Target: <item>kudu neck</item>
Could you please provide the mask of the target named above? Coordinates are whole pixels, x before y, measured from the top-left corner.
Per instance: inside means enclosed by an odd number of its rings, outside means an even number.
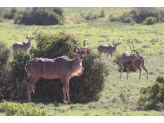
[[[78,55],[77,53],[73,61],[74,63],[79,65],[82,61],[82,60]]]

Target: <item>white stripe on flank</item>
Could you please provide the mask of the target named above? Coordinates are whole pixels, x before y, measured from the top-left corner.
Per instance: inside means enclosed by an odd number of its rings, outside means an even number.
[[[51,74],[53,70],[53,63],[52,61],[52,65]]]
[[[44,62],[44,74],[45,72],[45,60]]]
[[[40,70],[39,65],[38,65],[39,71],[39,76],[40,74]],[[38,60],[37,59],[37,64],[38,64]]]

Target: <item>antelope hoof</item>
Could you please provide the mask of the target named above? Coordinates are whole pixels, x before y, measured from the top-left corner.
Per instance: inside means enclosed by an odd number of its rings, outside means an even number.
[[[71,102],[71,101],[67,103],[70,104],[71,104]]]

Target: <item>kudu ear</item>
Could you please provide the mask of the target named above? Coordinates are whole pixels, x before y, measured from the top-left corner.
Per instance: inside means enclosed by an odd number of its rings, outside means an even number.
[[[33,39],[34,39],[34,37],[30,38]]]
[[[29,39],[27,35],[26,39]]]
[[[91,49],[87,49],[84,54],[89,54],[91,51]]]
[[[116,44],[119,45],[121,43],[119,42]]]
[[[77,48],[73,47],[72,50],[73,48],[73,52],[77,52]]]

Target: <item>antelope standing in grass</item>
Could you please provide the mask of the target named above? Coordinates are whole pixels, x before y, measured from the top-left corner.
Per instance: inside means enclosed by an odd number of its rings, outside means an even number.
[[[64,101],[66,101],[66,92],[67,94],[67,99],[69,103],[71,103],[69,93],[69,82],[70,78],[74,76],[78,76],[83,73],[84,68],[82,66],[82,61],[84,58],[84,54],[88,54],[91,50],[92,49],[88,49],[86,45],[85,47],[85,41],[88,39],[86,38],[83,43],[84,47],[81,51],[80,49],[76,44],[76,40],[71,36],[70,38],[74,40],[73,51],[74,52],[76,53],[76,57],[73,59],[69,59],[68,57],[64,56],[58,57],[54,59],[40,58],[35,58],[28,62],[25,67],[27,74],[30,78],[30,81],[27,86],[28,96],[28,101],[31,102],[31,90],[32,88],[40,78],[51,79],[61,79],[62,86],[64,98]]]
[[[35,38],[32,36],[33,37],[28,37],[27,32],[26,35],[26,39],[30,39],[29,40],[28,42],[17,43],[13,44],[10,48],[12,47],[13,51],[13,57],[17,49],[18,51],[19,47],[23,52],[25,52],[29,49],[31,48],[32,44],[31,45],[31,40]]]
[[[116,52],[117,49],[117,45],[119,45],[120,44],[120,42],[117,43],[114,41],[114,39],[113,39],[113,46],[112,45],[100,45],[97,49],[98,49],[99,52],[102,54],[102,53],[107,53],[107,57],[106,58],[108,57],[108,55],[110,54],[112,59],[112,54],[113,54],[113,52]],[[121,39],[121,36],[119,40]],[[113,37],[112,37],[113,38]]]
[[[121,78],[121,77],[123,70],[124,66],[127,66],[127,80],[128,78],[128,74],[130,67],[130,66],[134,66],[138,68],[140,71],[139,79],[141,76],[141,72],[142,68],[141,70],[140,66],[146,71],[147,75],[147,80],[148,78],[148,71],[144,65],[144,60],[146,60],[146,57],[141,56],[138,51],[139,50],[134,49],[134,45],[132,44],[133,45],[133,49],[131,49],[131,47],[129,43],[127,43],[132,51],[136,52],[136,54],[129,53],[126,51],[124,52],[120,59],[121,69],[120,80]]]

